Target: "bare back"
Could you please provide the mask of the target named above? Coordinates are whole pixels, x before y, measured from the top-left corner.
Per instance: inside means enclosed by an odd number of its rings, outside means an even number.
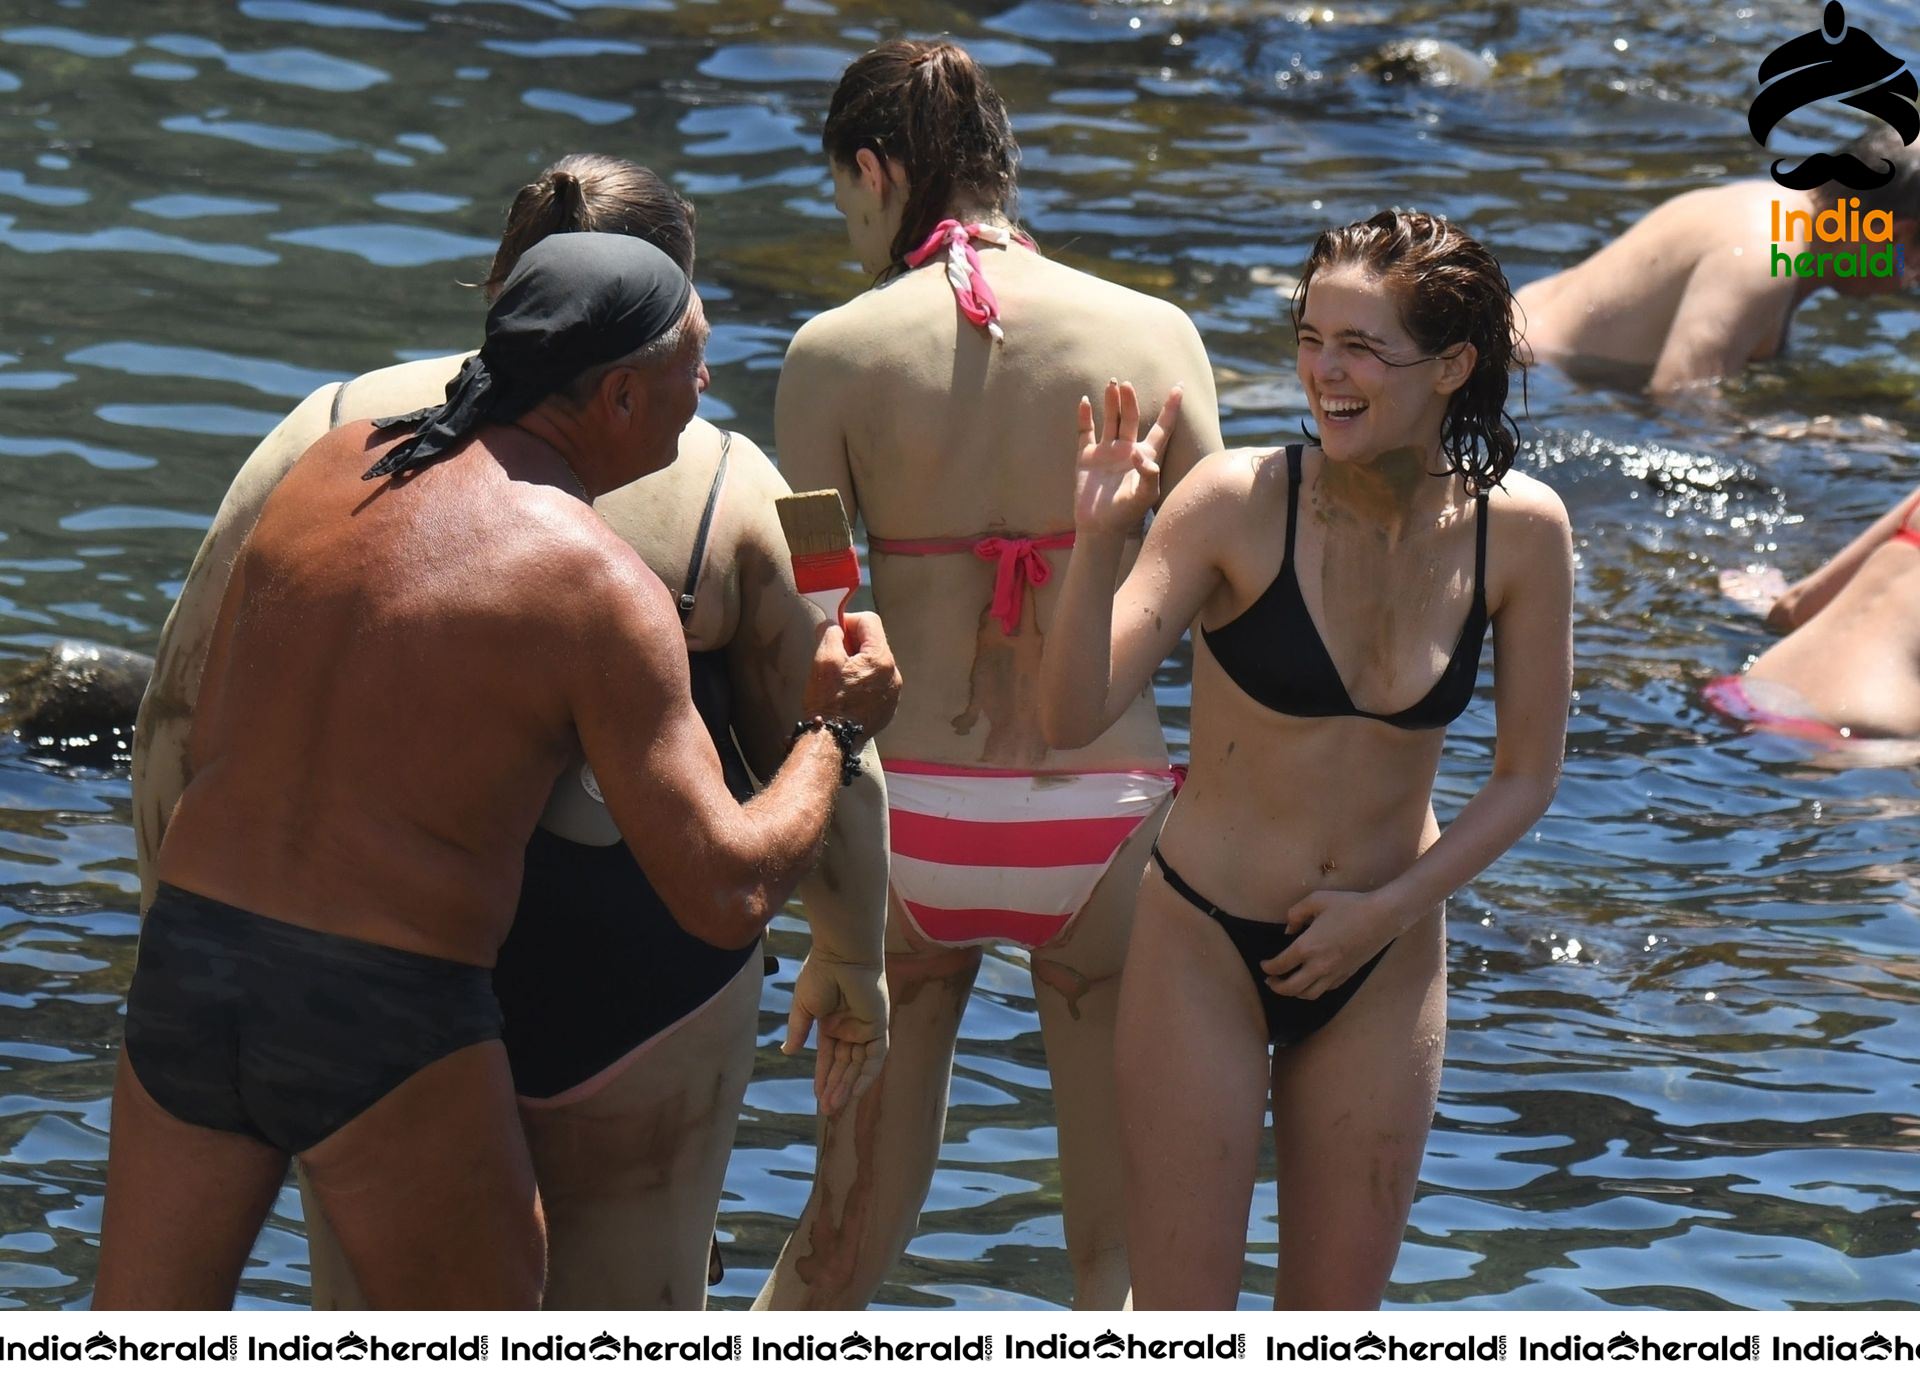
[[[521,454],[535,443],[500,429],[401,484],[370,485],[359,478],[373,454],[369,427],[358,423],[329,434],[306,453],[274,491],[239,556],[214,630],[187,754],[190,778],[157,861],[160,879],[294,924],[488,966],[512,919],[522,850],[559,771],[575,748],[565,687],[553,671],[576,659],[579,619],[567,617],[587,571],[610,559],[638,560],[579,500],[551,483],[534,482]]]
[[[1732,370],[1779,352],[1794,299],[1795,279],[1770,277],[1769,207],[1772,199],[1793,196],[1768,182],[1744,182],[1683,193],[1653,209],[1618,238],[1573,268],[1526,285],[1516,294],[1528,343],[1537,354],[1578,372],[1641,371],[1657,374],[1664,360],[1675,384]],[[1702,339],[1691,343],[1675,338],[1697,332]]]
[[[979,253],[1007,335],[999,345],[961,315],[940,265],[919,269],[807,324],[795,339],[782,380],[777,426],[783,471],[797,490],[835,485],[876,538],[911,539],[1072,534],[1076,402],[1117,375],[1134,379],[1145,409],[1156,410],[1174,384],[1185,385],[1185,401],[1167,461],[1171,479],[1219,445],[1217,406],[1206,353],[1189,319],[1174,306],[1062,266],[1024,248],[982,248]],[[1014,631],[991,614],[998,565],[965,551],[924,555],[872,554],[873,593],[906,680],[899,712],[881,747],[888,757],[1020,767],[1163,764],[1166,751],[1148,693],[1093,745],[1066,753],[1047,750],[1036,708],[1038,667],[1060,584],[1054,579],[1022,589]],[[1037,553],[1056,573],[1071,553],[1055,548]]]
[[[338,422],[406,412],[438,402],[466,356],[451,356],[389,367],[314,392],[262,441],[234,478],[187,576],[159,640],[153,677],[141,707],[134,760],[134,818],[143,882],[143,905],[151,900],[154,866],[175,804],[192,775],[187,757],[208,649],[237,556],[273,491],[303,453]],[[677,463],[600,498],[594,507],[677,596],[686,586],[696,530],[713,489],[724,433],[697,418],[684,432]],[[756,446],[736,435],[730,446],[729,474],[715,514],[686,640],[696,650],[729,645],[746,604],[754,601],[781,570],[743,569],[740,550],[761,544],[759,530],[771,525],[763,496],[785,492],[777,473]],[[576,791],[575,815],[595,804]],[[601,834],[612,830],[611,821],[601,819]]]

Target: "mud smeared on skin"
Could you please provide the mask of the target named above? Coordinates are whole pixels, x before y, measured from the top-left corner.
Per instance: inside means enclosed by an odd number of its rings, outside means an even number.
[[[685,1192],[689,1177],[701,1178],[724,1156],[732,1122],[720,1110],[737,1106],[740,1072],[722,1057],[711,1069],[686,1068],[684,1086],[664,1089],[647,1077],[637,1090],[618,1084],[561,1109],[523,1109],[523,1121],[534,1156],[554,1247],[549,1270],[549,1303],[558,1308],[701,1308],[710,1256],[678,1233],[710,1235],[710,1224],[694,1227],[666,1209],[673,1195]],[[641,1223],[631,1234],[608,1232],[608,1222]]]
[[[835,862],[835,850],[831,848],[823,848],[817,855],[816,868],[821,885],[829,891],[839,893],[841,886],[840,871]],[[830,831],[835,827],[830,824]]]
[[[757,552],[740,549],[735,566],[740,584],[740,611],[727,644],[728,668],[746,694],[737,696],[733,719],[740,744],[757,776],[767,777],[777,768],[784,751],[783,735],[792,719],[781,725],[781,706],[792,705],[795,714],[806,683],[807,667],[789,643],[797,628],[777,614],[779,602],[769,589],[774,582],[769,565]]]
[[[1338,527],[1352,536],[1323,539],[1318,567],[1319,607],[1314,613],[1325,644],[1357,708],[1391,714],[1417,702],[1431,688],[1456,644],[1460,627],[1444,612],[1457,608],[1462,622],[1471,596],[1473,537],[1468,533],[1464,573],[1454,557],[1461,509],[1447,516],[1437,531],[1415,534],[1396,552],[1379,530],[1317,494],[1312,505],[1328,532]],[[1470,505],[1464,509],[1465,522],[1471,526],[1475,516]]]
[[[641,1117],[626,1109],[615,1116],[591,1116],[592,1100],[585,1100],[580,1110],[560,1110],[560,1115],[528,1120],[529,1139],[537,1155],[557,1169],[562,1163],[574,1168],[590,1166],[614,1171],[592,1183],[570,1184],[552,1173],[542,1190],[550,1217],[566,1213],[577,1200],[661,1189],[672,1180],[676,1161],[691,1133],[699,1132],[709,1119],[718,1094],[717,1089],[698,1108],[691,1093],[679,1089],[653,1103]]]
[[[977,947],[955,948],[928,944],[924,946],[917,942],[911,951],[913,972],[904,971],[906,966],[893,962],[896,956],[890,953],[887,978],[891,1003],[896,1008],[912,1005],[928,987],[951,988],[956,982],[970,988],[979,967],[981,952]]]
[[[1023,593],[1021,624],[1014,635],[1008,636],[989,608],[982,611],[979,621],[967,708],[950,722],[957,735],[968,736],[983,717],[988,725],[983,760],[1005,765],[1035,766],[1044,761],[1049,751],[1033,708],[1039,701],[1039,673],[1045,643],[1035,618],[1031,590]]]
[[[806,1252],[794,1261],[795,1275],[820,1298],[836,1299],[851,1286],[874,1205],[872,1182],[877,1172],[876,1146],[881,1102],[890,1071],[884,1070],[853,1111],[851,1133],[854,1140],[855,1169],[851,1183],[837,1188],[823,1178],[819,1185],[819,1209],[809,1234]],[[822,1118],[822,1140],[848,1134],[847,1117]]]
[[[826,1150],[826,1142],[852,1135],[854,1169],[849,1181],[824,1172],[816,1181],[814,1212],[805,1251],[794,1259],[794,1274],[812,1292],[809,1307],[836,1307],[856,1282],[860,1264],[869,1257],[873,1219],[880,1200],[881,1157],[877,1149],[881,1108],[895,1067],[890,1063],[848,1114],[821,1118],[822,1168],[839,1160],[838,1154]],[[979,968],[979,949],[914,950],[912,964],[889,964],[888,985],[896,1014],[926,997],[951,1006],[963,1002]],[[928,1104],[935,1122],[926,1135],[938,1143],[944,1101],[932,1099]]]
[[[1035,956],[1032,961],[1032,970],[1036,980],[1044,983],[1065,998],[1070,1018],[1076,1022],[1081,1019],[1079,1002],[1091,992],[1095,984],[1076,969],[1056,961]]]

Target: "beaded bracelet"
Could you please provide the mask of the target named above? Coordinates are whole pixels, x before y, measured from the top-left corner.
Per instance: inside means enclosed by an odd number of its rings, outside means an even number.
[[[864,726],[848,719],[816,715],[797,722],[789,739],[789,753],[804,733],[823,730],[833,738],[842,755],[841,780],[843,786],[850,785],[860,772],[860,746],[866,735]]]

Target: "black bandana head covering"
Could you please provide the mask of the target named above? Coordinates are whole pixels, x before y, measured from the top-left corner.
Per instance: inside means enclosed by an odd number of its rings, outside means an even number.
[[[620,358],[665,335],[681,321],[693,289],[690,280],[666,253],[642,240],[623,234],[577,232],[550,235],[523,254],[487,317],[485,344],[448,386],[444,405],[377,421],[375,427],[409,426],[413,431],[362,476],[371,480],[426,466],[456,450],[483,425],[513,421],[591,367]]]

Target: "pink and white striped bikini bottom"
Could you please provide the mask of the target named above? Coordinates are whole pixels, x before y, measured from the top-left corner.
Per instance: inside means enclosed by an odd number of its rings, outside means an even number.
[[[1176,787],[1177,773],[1171,768],[1041,772],[898,760],[883,763],[889,799],[891,883],[916,930],[930,942],[965,947],[998,939],[1034,949],[1056,939],[1085,903],[1124,843]]]

